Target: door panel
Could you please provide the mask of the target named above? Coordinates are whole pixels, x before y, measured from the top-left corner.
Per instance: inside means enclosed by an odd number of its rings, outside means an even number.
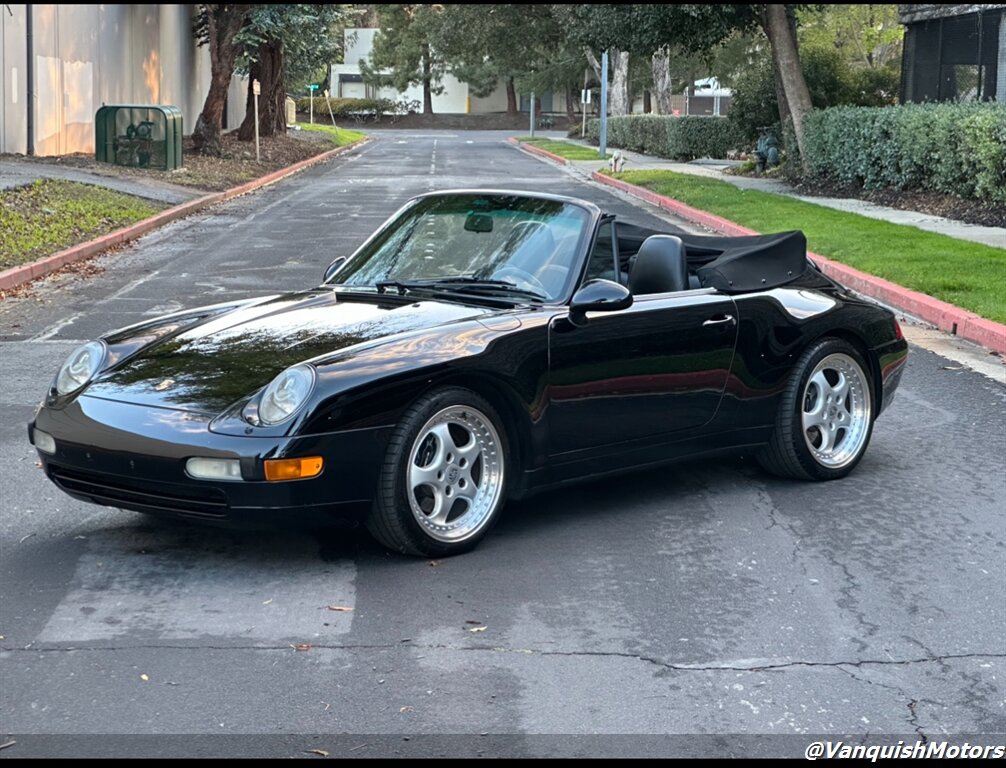
[[[555,317],[549,329],[550,357],[548,422],[551,455],[595,449],[602,453],[608,445],[635,440],[650,439],[701,426],[712,420],[722,398],[733,355],[737,332],[736,311],[732,298],[712,293],[692,293],[640,299],[626,311],[589,314],[587,324],[575,327],[566,317]]]

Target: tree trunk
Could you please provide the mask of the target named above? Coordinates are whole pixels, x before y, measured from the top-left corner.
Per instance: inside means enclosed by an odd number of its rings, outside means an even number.
[[[430,48],[429,44],[423,44],[423,51],[422,61],[423,77],[423,115],[433,115],[432,98],[432,87],[431,83],[432,77],[430,55]]]
[[[514,80],[511,76],[506,82],[507,108],[507,112],[511,114],[516,114],[518,111],[517,97],[515,87]]]
[[[283,61],[283,45],[281,40],[262,44],[257,53],[257,60],[250,65],[245,119],[239,129],[238,138],[243,141],[254,140],[254,96],[252,86],[254,80],[259,80],[261,87],[261,94],[259,98],[259,132],[262,137],[286,134],[286,113],[285,104],[286,94]]]
[[[611,59],[609,63],[612,68],[612,81],[609,101],[611,114],[616,116],[627,115],[631,112],[631,98],[629,88],[629,52],[612,49],[609,53]]]
[[[210,84],[203,108],[195,123],[193,137],[196,150],[203,154],[217,156],[221,154],[221,136],[223,116],[227,92],[234,69],[236,53],[234,38],[241,28],[252,5],[210,5],[207,10],[207,33],[211,62]]]
[[[672,80],[670,70],[670,60],[668,47],[664,47],[653,54],[651,64],[653,81],[654,113],[661,115],[673,115],[672,98]]]
[[[787,6],[780,4],[767,4],[762,17],[763,27],[771,45],[773,58],[792,121],[798,147],[800,151],[803,170],[807,171],[807,160],[804,150],[804,119],[812,110],[811,98],[801,68],[795,33],[787,14]]]
[[[576,120],[576,111],[575,107],[574,94],[576,90],[576,85],[573,83],[569,83],[566,88],[566,110],[567,120],[570,125],[574,124]]]

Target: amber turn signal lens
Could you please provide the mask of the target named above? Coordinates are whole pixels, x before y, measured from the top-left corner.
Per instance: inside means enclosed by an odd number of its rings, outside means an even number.
[[[281,481],[311,478],[320,474],[323,468],[323,457],[315,457],[288,459],[266,460],[264,464],[265,476],[268,481]]]

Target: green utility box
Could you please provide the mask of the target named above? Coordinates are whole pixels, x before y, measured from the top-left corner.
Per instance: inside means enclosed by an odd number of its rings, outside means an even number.
[[[182,167],[183,127],[181,110],[175,106],[157,105],[105,105],[97,111],[95,119],[95,153],[96,161],[131,167],[139,167],[172,170]]]

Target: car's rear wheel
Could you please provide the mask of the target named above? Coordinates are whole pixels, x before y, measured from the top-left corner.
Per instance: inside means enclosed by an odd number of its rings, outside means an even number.
[[[382,470],[375,502],[368,520],[368,529],[383,544],[392,550],[415,555],[437,557],[461,553],[474,547],[494,523],[505,501],[507,450],[506,438],[499,416],[486,400],[470,390],[452,387],[438,390],[421,397],[407,411],[393,434]]]
[[[773,474],[807,480],[829,480],[847,476],[860,461],[869,443],[873,426],[874,385],[867,365],[859,351],[848,342],[835,338],[825,338],[806,351],[797,364],[784,392],[771,441],[759,456],[760,463]]]

